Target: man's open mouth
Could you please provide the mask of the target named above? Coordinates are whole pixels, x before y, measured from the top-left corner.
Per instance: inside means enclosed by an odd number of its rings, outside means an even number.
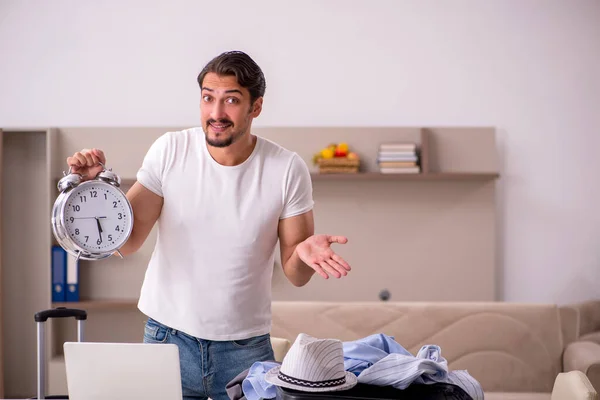
[[[224,130],[231,126],[233,124],[229,122],[218,122],[214,121],[216,122],[210,122],[209,125],[214,129],[218,131]]]

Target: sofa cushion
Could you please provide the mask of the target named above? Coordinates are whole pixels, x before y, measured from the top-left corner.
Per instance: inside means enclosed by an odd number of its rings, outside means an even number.
[[[485,400],[551,400],[551,393],[511,393],[493,392],[485,393]]]
[[[598,395],[590,381],[582,371],[570,371],[559,373],[555,380],[551,400],[598,400]]]
[[[556,375],[561,371],[562,341],[559,315],[557,306],[542,304],[523,304],[499,302],[430,303],[414,302],[295,302],[277,301],[272,304],[273,321],[272,335],[285,338],[292,342],[301,331],[319,338],[336,338],[344,341],[357,339],[376,333],[383,333],[391,336],[414,355],[425,344],[439,344],[451,370],[467,370],[469,374],[479,381],[485,392],[532,392],[551,393]]]

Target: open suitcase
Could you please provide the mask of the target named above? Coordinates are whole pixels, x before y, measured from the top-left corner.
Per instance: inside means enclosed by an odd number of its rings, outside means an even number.
[[[421,384],[414,384],[410,385],[404,390],[397,389],[390,386],[378,386],[358,383],[353,388],[341,391],[325,392],[313,392],[299,391],[278,386],[277,389],[277,400],[330,400],[334,399],[349,400],[458,400],[472,400],[471,396],[458,386],[447,383]]]
[[[48,319],[59,318],[75,318],[77,321],[77,341],[83,341],[84,326],[84,322],[87,318],[87,311],[78,309],[70,309],[63,307],[57,307],[57,308],[41,311],[34,315],[34,319],[37,325],[37,396],[31,399],[68,399],[68,395],[57,395],[45,396],[46,380],[45,347],[45,324]]]

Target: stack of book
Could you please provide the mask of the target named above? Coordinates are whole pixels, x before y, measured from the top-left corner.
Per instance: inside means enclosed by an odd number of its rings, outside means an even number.
[[[381,143],[379,149],[377,161],[381,173],[394,174],[406,173],[410,174],[415,173],[420,173],[419,155],[417,151],[417,147],[416,143]]]

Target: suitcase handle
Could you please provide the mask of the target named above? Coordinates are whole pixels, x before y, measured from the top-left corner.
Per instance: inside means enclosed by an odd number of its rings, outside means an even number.
[[[37,399],[51,398],[45,396],[46,380],[46,363],[43,361],[46,354],[44,334],[44,327],[46,320],[54,318],[66,318],[73,317],[77,320],[78,338],[79,342],[83,341],[83,326],[84,322],[87,318],[87,312],[84,310],[67,308],[65,307],[58,307],[38,312],[34,316],[37,327],[37,353],[38,357],[37,368],[37,378],[38,384],[37,390],[38,394]]]
[[[87,313],[85,310],[65,308],[66,307],[58,307],[56,308],[42,311],[38,312],[34,315],[35,322],[46,322],[48,318],[64,318],[75,317],[76,320],[87,320]]]

